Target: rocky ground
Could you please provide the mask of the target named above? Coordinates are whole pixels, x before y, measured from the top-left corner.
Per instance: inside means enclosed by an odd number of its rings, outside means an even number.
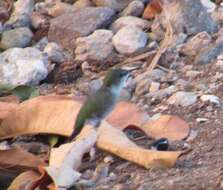
[[[223,189],[223,166],[222,162],[223,152],[222,138],[223,132],[222,122],[223,110],[222,98],[223,94],[223,37],[222,33],[223,19],[223,6],[220,1],[213,2],[208,0],[189,1],[185,0],[179,1],[175,0],[167,1],[125,0],[121,1],[115,0],[108,1],[104,0],[68,0],[64,1],[48,0],[43,1],[25,0],[2,0],[0,4],[0,49],[0,84],[15,85],[34,85],[38,87],[42,95],[53,93],[73,95],[89,95],[99,88],[102,82],[101,78],[107,69],[114,66],[120,66],[133,69],[134,80],[129,87],[123,91],[123,98],[134,102],[147,112],[151,118],[161,114],[166,113],[179,116],[189,123],[191,128],[190,136],[182,142],[171,142],[170,149],[178,147],[191,149],[188,153],[181,157],[174,168],[166,169],[154,169],[146,170],[128,162],[98,151],[96,161],[82,172],[86,179],[91,178],[96,166],[103,177],[90,189],[136,189],[140,190],[171,189]],[[160,52],[160,56],[153,70],[148,69],[151,62]],[[152,141],[145,138],[136,142],[145,147]],[[170,27],[172,32],[169,38],[165,33]],[[164,40],[168,40],[167,49],[162,46]]]

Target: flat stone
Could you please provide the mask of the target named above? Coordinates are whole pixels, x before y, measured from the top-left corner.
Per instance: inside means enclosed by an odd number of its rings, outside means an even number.
[[[48,55],[49,59],[50,60],[55,63],[63,63],[65,61],[65,57],[63,53],[63,49],[56,43],[54,42],[50,42],[52,43],[48,43],[44,49],[44,52]]]
[[[221,54],[223,53],[223,41],[218,41],[220,42],[217,42],[213,44],[211,44],[207,47],[202,49],[199,53],[195,58],[195,63],[198,64],[206,64],[210,63],[215,59]]]
[[[96,31],[90,35],[86,37],[83,37],[77,38],[76,42],[75,46],[76,44],[75,56],[76,54],[75,60],[84,61],[86,61],[91,62],[89,61],[103,62],[110,59],[114,56],[114,47],[112,43],[113,34],[112,31],[108,30],[101,29]]]
[[[121,11],[122,10],[132,1],[134,0],[93,0],[93,3],[97,6],[107,7],[111,8],[117,12]]]
[[[34,0],[19,0],[14,3],[14,10],[11,15],[9,19],[5,24],[6,25],[13,28],[25,26],[29,26],[30,24],[30,19],[33,11],[34,5]]]
[[[137,17],[131,16],[124,16],[119,18],[112,24],[111,28],[114,33],[115,33],[121,29],[122,28],[128,26],[137,27],[141,29],[142,30],[148,30],[150,28],[151,24],[152,23],[148,21]]]
[[[170,105],[171,104],[178,105],[184,107],[190,106],[190,105],[194,104],[197,100],[197,96],[196,94],[192,92],[179,91],[177,92],[170,97],[167,101]]]
[[[19,85],[30,84],[35,85],[37,84],[46,77],[48,73],[47,66],[48,61],[47,60],[43,53],[38,50],[38,49],[30,47],[22,49],[23,48],[12,48],[7,50],[0,54],[0,83],[3,84],[15,85],[15,86]]]
[[[186,55],[191,56],[196,56],[202,48],[206,47],[207,46],[211,43],[212,38],[206,31],[202,31],[204,32],[201,32],[197,34],[193,37],[187,41],[181,49],[180,52]]]
[[[218,96],[212,95],[203,95],[199,98],[204,102],[209,101],[209,102],[219,105],[220,103],[220,98]]]
[[[6,49],[7,49],[15,47],[19,47],[23,48],[29,45],[31,41],[32,40],[33,34],[29,28],[23,27],[21,27],[19,28],[14,29],[10,30],[6,30],[8,31],[3,32],[1,41],[0,43],[0,47],[5,50]]]
[[[75,42],[78,37],[82,37],[91,34],[94,30],[108,26],[112,21],[113,17],[115,13],[112,9],[104,7],[98,7],[100,8],[92,7],[87,7],[89,8],[84,8],[77,11],[72,11],[64,14],[51,20],[50,28],[48,33],[49,41],[53,41],[59,44],[64,48],[72,52],[72,54],[75,47]]]
[[[142,1],[136,0],[128,4],[128,6],[122,11],[120,15],[123,16],[138,16],[142,15],[142,14],[144,10],[144,5]]]
[[[131,27],[127,26],[118,31],[114,37],[113,38],[113,43],[117,51],[122,54],[131,54],[136,52],[140,50],[146,46],[147,42],[147,34],[138,28],[136,27]]]

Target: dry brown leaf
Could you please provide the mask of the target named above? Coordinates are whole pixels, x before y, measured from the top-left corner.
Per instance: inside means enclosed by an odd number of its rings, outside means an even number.
[[[49,166],[44,168],[48,174],[53,179],[54,183],[54,184],[58,189],[63,188],[67,189],[73,185],[79,179],[81,175],[78,171],[79,167],[81,166],[83,155],[87,152],[89,152],[96,142],[97,138],[97,133],[93,126],[88,125],[90,126],[85,126],[78,137],[78,138],[75,142],[64,144],[57,148],[54,148],[51,152]]]
[[[164,137],[168,138],[170,140],[181,140],[187,137],[189,133],[190,129],[189,125],[183,120],[176,116],[166,115],[162,115],[156,120],[152,121],[148,121],[147,123],[140,127],[147,135],[156,139],[158,139]]]
[[[15,108],[17,108],[18,104],[14,103],[1,102],[0,100],[0,123],[2,119],[6,118],[7,115],[13,111],[14,111]]]
[[[150,0],[150,4],[149,2],[145,9],[142,17],[145,19],[151,19],[155,18],[156,15],[160,13],[161,13],[162,9],[162,2],[159,0],[152,0],[151,2]]]
[[[18,148],[11,148],[13,149],[4,150],[0,150],[0,168],[5,169],[12,170],[19,173],[22,171],[26,171],[28,169],[37,169],[39,165],[40,166],[45,166],[46,164],[45,162],[38,157],[22,149]]]
[[[35,181],[39,179],[40,175],[38,172],[31,170],[25,172],[20,174],[20,175],[16,177],[8,188],[8,190],[20,190],[24,189],[24,190],[28,189],[29,186]]]
[[[175,163],[177,159],[182,153],[181,151],[157,151],[144,149],[138,146],[127,138],[127,136],[120,130],[111,126],[106,122],[102,122],[101,126],[99,128],[99,136],[97,141],[97,145],[99,148],[114,154],[124,159],[128,160],[144,167],[148,169],[148,168],[167,167],[172,167]]]
[[[75,121],[76,116],[80,108],[81,104],[74,100],[73,98],[64,96],[39,96],[39,97],[31,99],[22,103],[12,112],[5,117],[1,124],[0,139],[3,139],[20,135],[29,134],[47,133],[64,135],[65,136],[69,136],[72,132]]]
[[[113,112],[110,114],[106,120],[113,126],[122,129],[124,129],[129,126],[140,126],[144,124],[149,118],[147,114],[138,108],[135,104],[128,102],[120,102],[115,108]]]

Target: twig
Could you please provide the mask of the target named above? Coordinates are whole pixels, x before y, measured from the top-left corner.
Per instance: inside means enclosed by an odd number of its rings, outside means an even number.
[[[172,39],[173,35],[173,31],[172,26],[169,19],[169,17],[166,13],[167,24],[168,22],[167,27],[164,39],[157,53],[153,59],[150,65],[147,70],[148,71],[152,71],[157,65],[159,60],[163,53],[165,53]]]

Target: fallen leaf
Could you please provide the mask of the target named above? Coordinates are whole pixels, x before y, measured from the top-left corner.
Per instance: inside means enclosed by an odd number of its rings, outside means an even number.
[[[145,124],[139,127],[142,130],[149,136],[154,138],[157,139],[164,137],[170,140],[180,140],[184,139],[189,135],[190,129],[189,125],[183,120],[176,116],[167,115],[163,115],[158,118],[158,119],[153,121],[149,121]]]
[[[1,121],[1,120],[7,117],[8,115],[9,114],[17,108],[18,104],[14,103],[10,103],[2,102],[0,100],[0,123]]]
[[[138,146],[133,142],[128,139],[124,132],[119,129],[113,127],[106,122],[102,122],[101,126],[99,128],[99,136],[97,142],[97,146],[101,149],[107,151],[116,155],[126,160],[133,162],[146,168],[167,167],[172,167],[175,163],[177,159],[182,153],[181,151],[157,151],[144,149]]]
[[[9,96],[4,96],[0,97],[0,102],[16,103],[19,103],[20,101],[18,97],[14,95],[7,95]]]
[[[8,188],[7,190],[17,190],[28,189],[29,186],[35,181],[40,178],[40,174],[38,172],[31,170],[24,172],[20,174],[20,175],[16,177]]]
[[[11,148],[13,149],[4,150],[0,150],[0,167],[1,169],[5,169],[12,170],[12,171],[20,173],[20,172],[25,171],[28,169],[37,169],[39,165],[43,166],[47,164],[46,163],[38,157],[20,148]]]
[[[146,7],[143,14],[142,18],[147,19],[151,19],[155,18],[156,15],[160,13],[161,13],[162,9],[162,2],[159,0],[153,0],[149,2]]]
[[[106,120],[113,126],[119,128],[123,130],[124,129],[127,127],[132,126],[140,126],[144,124],[149,119],[148,114],[147,114],[140,109],[135,104],[128,102],[120,102],[115,108],[113,112],[110,114]]]
[[[70,97],[62,96],[40,96],[23,102],[17,106],[15,110],[14,110],[8,114],[9,110],[5,111],[7,114],[3,115],[4,119],[0,125],[1,128],[0,133],[0,139],[3,139],[20,135],[34,134],[38,134],[40,133],[45,134],[49,133],[50,134],[56,134],[60,135],[69,136],[72,132],[75,121],[76,116],[80,108],[81,104]]]
[[[96,142],[97,138],[97,133],[94,128],[93,126],[85,126],[78,137],[78,138],[75,142],[64,144],[57,148],[53,148],[51,152],[49,166],[44,168],[48,174],[53,180],[55,185],[57,189],[64,188],[68,188],[72,186],[79,179],[81,175],[78,171],[79,167],[81,166],[83,155],[87,152],[89,152]]]

